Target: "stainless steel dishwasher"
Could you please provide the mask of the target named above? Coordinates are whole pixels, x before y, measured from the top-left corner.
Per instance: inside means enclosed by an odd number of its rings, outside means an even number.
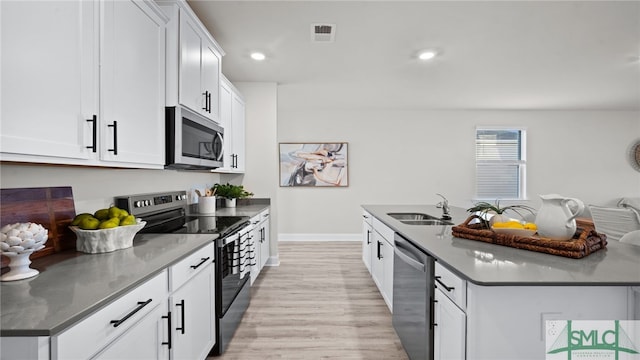
[[[416,247],[396,233],[395,237],[393,291],[393,309],[392,322],[395,330],[401,341],[404,348],[410,359],[415,360],[422,359],[433,360],[433,304],[434,288],[433,284],[434,262],[433,258]]]

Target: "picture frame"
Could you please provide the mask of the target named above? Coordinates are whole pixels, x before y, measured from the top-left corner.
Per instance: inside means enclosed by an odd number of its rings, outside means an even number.
[[[284,142],[279,144],[280,166],[280,187],[348,187],[348,142],[322,142],[314,143],[306,142],[300,143]]]

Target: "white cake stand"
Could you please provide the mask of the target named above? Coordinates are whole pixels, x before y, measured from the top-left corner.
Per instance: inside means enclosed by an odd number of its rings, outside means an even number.
[[[10,260],[9,265],[10,271],[0,276],[0,281],[12,281],[24,279],[33,277],[39,274],[39,271],[31,268],[28,266],[32,263],[29,258],[31,254],[35,251],[33,250],[20,253],[10,252],[3,252],[2,255],[7,256]]]

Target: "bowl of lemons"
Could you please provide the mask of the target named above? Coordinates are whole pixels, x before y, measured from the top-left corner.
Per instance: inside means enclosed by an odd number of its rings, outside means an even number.
[[[515,220],[511,220],[504,222],[496,222],[491,225],[491,229],[495,232],[501,234],[513,235],[517,236],[528,237],[533,236],[537,232],[537,228],[536,224],[527,222],[522,222]]]
[[[126,210],[111,206],[111,207],[98,210],[92,214],[88,213],[83,213],[76,215],[69,227],[77,235],[76,246],[76,250],[81,252],[94,254],[97,253],[105,253],[127,248],[132,247],[134,237],[147,223],[129,214]]]

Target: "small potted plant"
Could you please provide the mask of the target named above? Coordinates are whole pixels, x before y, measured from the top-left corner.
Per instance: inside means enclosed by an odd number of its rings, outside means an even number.
[[[534,215],[535,213],[535,209],[525,205],[512,205],[501,207],[498,200],[496,200],[495,205],[487,202],[479,202],[467,210],[469,213],[479,213],[480,218],[490,227],[493,224],[497,222],[506,222],[510,220],[504,213],[508,211],[511,211],[517,214],[524,219],[524,217],[521,211],[526,211]]]
[[[236,207],[236,199],[241,199],[250,197],[254,195],[254,194],[244,189],[242,185],[235,185],[227,183],[228,184],[215,184],[212,188],[213,194],[218,197],[225,198],[225,207]]]

